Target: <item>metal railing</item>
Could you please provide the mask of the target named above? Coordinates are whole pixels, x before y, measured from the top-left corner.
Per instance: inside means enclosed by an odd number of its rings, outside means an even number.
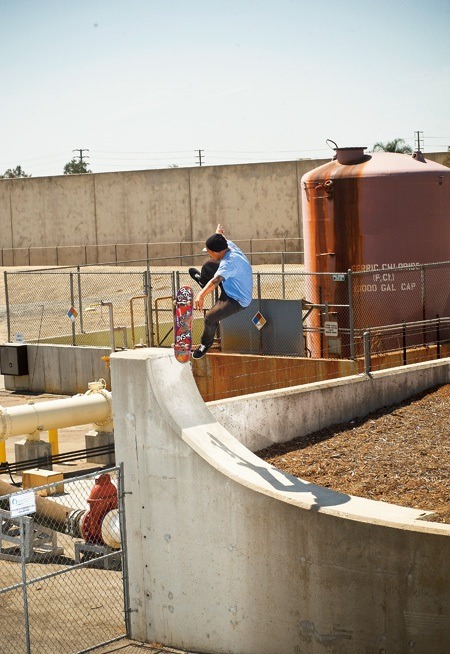
[[[5,246],[0,247],[0,266],[28,266],[107,265],[115,264],[126,265],[140,260],[155,261],[161,261],[165,259],[177,260],[179,265],[184,265],[187,257],[193,257],[198,256],[204,246],[204,241],[182,241],[164,242],[116,243],[100,245],[83,244],[77,245],[58,245],[38,247],[34,246],[10,248]],[[270,254],[275,252],[294,253],[303,252],[303,237],[284,237],[278,238],[264,239],[260,238],[236,239],[236,244],[248,253],[251,260],[254,253],[260,255],[265,252],[270,263]]]
[[[381,326],[363,331],[359,330],[356,336],[362,343],[364,362],[364,370],[368,375],[372,370],[374,360],[382,358],[383,356],[387,367],[389,363],[387,355],[391,355],[399,365],[406,365],[416,360],[433,359],[440,359],[443,345],[450,345],[450,317]]]

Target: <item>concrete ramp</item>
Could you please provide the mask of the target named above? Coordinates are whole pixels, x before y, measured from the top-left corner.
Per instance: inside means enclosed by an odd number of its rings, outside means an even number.
[[[265,463],[239,442],[239,433],[232,435],[214,419],[197,390],[189,364],[178,364],[169,350],[155,349],[116,353],[111,357],[111,367],[117,462],[124,461],[126,516],[132,638],[206,653],[267,654],[291,654],[325,652],[404,651],[414,643],[414,652],[444,652],[450,637],[450,569],[448,553],[450,526],[421,521],[422,512],[336,493],[284,473]]]

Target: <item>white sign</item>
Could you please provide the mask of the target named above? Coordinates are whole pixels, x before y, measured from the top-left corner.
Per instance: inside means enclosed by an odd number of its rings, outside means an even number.
[[[325,336],[331,337],[335,337],[338,336],[338,323],[336,322],[329,321],[325,321],[324,326],[325,332]]]
[[[30,514],[36,512],[36,500],[34,491],[30,490],[22,493],[16,494],[11,496],[9,501],[10,507],[11,518],[17,517]]]
[[[18,343],[22,343],[25,342],[25,337],[23,333],[18,332],[14,334],[14,342]]]
[[[344,282],[346,279],[346,275],[344,274],[333,274],[332,277],[333,281],[338,282]]]

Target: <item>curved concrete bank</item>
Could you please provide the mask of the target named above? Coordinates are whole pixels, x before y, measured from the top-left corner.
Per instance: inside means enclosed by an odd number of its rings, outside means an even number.
[[[126,520],[129,573],[131,634],[132,638],[200,652],[237,654],[402,653],[445,654],[450,640],[450,526],[426,522],[419,511],[356,498],[327,490],[282,473],[255,456],[215,420],[197,390],[189,365],[177,364],[169,350],[155,349],[115,353],[111,359],[117,461],[125,461]]]

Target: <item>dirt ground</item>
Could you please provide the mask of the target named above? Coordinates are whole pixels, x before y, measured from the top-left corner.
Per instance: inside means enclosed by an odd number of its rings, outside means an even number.
[[[416,396],[398,405],[383,408],[361,419],[356,419],[349,423],[330,426],[307,436],[287,443],[274,445],[256,453],[263,459],[280,469],[300,478],[340,492],[408,507],[435,512],[433,516],[426,519],[450,524],[450,385],[445,385]]]

